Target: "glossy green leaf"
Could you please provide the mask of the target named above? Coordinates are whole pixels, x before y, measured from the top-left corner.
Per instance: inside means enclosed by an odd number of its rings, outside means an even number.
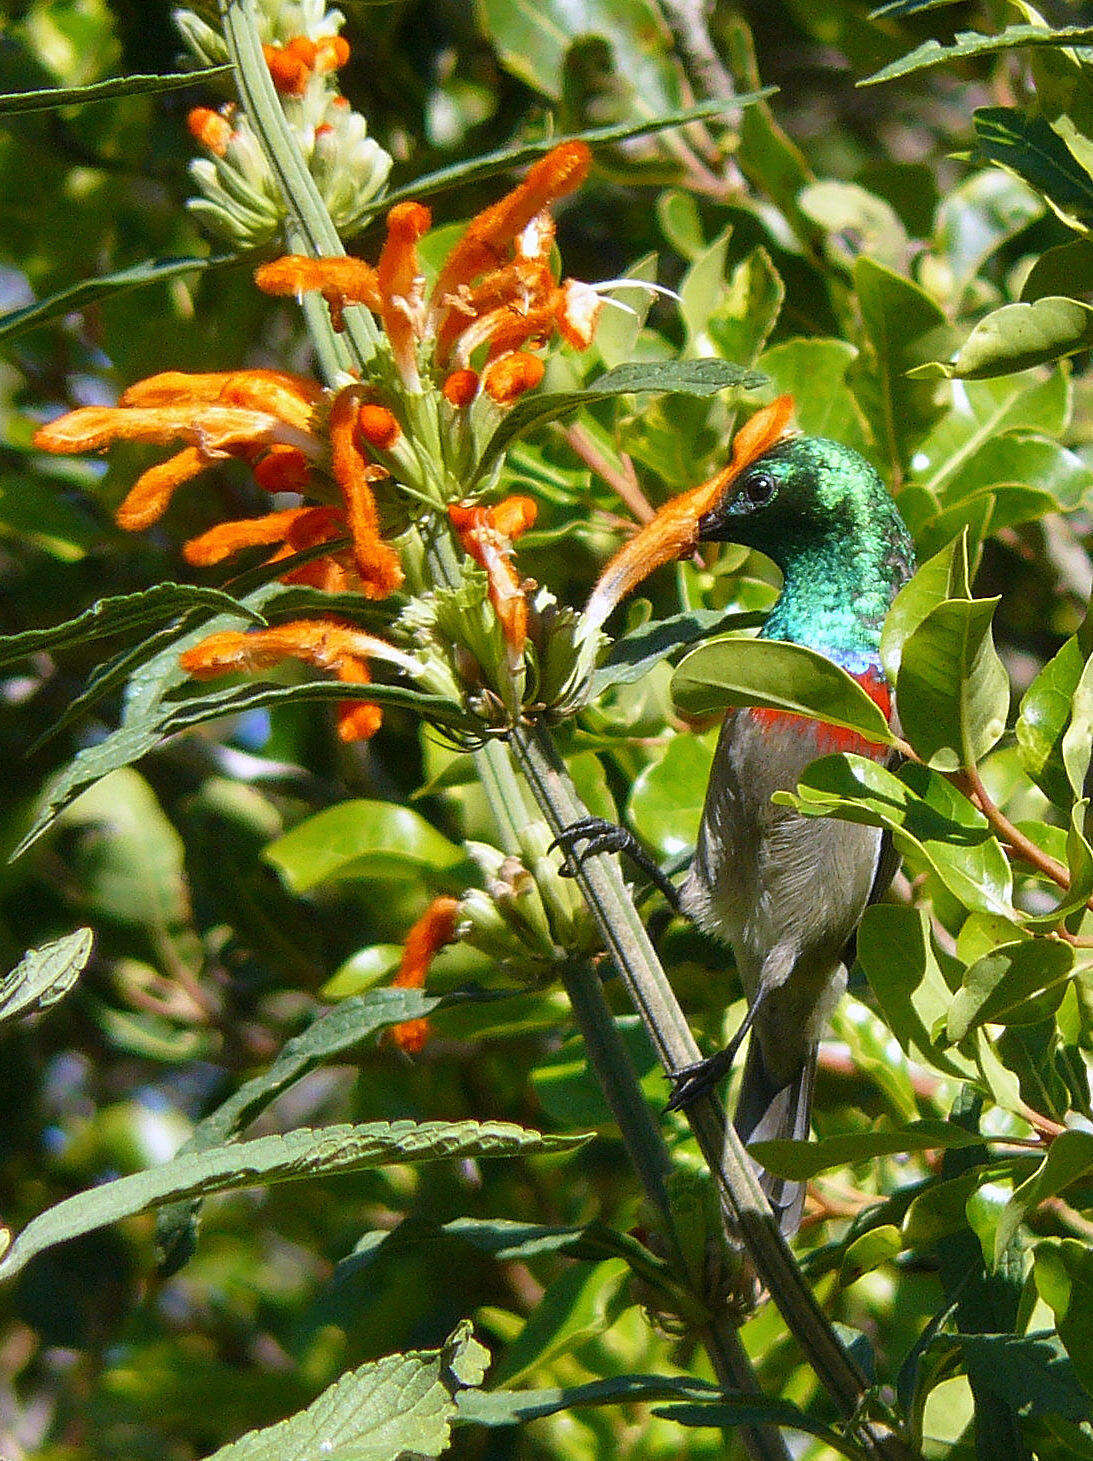
[[[1067,808],[1072,802],[1073,794],[1062,757],[1063,735],[1070,722],[1072,697],[1085,668],[1085,659],[1076,637],[1071,637],[1037,675],[1022,698],[1015,732],[1023,766],[1033,780],[1056,805]]]
[[[998,599],[970,600],[952,599],[931,610],[904,642],[897,683],[897,695],[903,732],[918,754],[933,767],[950,771],[976,764],[997,742],[1005,730],[1009,703],[1009,681],[991,637],[991,622]]]
[[[854,731],[878,744],[891,744],[892,735],[882,711],[852,676],[821,654],[800,644],[738,637],[708,641],[687,655],[672,677],[672,698],[685,713],[696,715],[716,713],[738,705],[760,706],[810,717]]]
[[[208,1461],[281,1461],[290,1456],[297,1461],[320,1461],[324,1456],[339,1461],[395,1461],[412,1453],[415,1457],[436,1458],[448,1449],[459,1395],[476,1392],[488,1368],[490,1353],[473,1338],[470,1322],[461,1323],[440,1349],[389,1355],[363,1364],[324,1390],[306,1409],[274,1425],[249,1432],[236,1441],[217,1450]]]
[[[1084,908],[1093,893],[1093,848],[1084,835],[1088,814],[1089,800],[1084,798],[1074,803],[1070,815],[1070,825],[1066,834],[1064,847],[1059,851],[1051,850],[1051,854],[1066,864],[1070,879],[1070,887],[1060,895],[1055,907],[1049,912],[1026,917],[1026,926],[1031,930],[1054,931],[1062,920]],[[1042,847],[1045,839],[1023,822],[1021,829]],[[1051,834],[1057,834],[1062,830],[1052,826],[1043,829]]]
[[[719,610],[694,609],[663,619],[651,620],[615,639],[593,677],[591,694],[594,698],[613,685],[631,683],[640,679],[656,664],[680,649],[718,630],[738,629],[757,626],[765,616],[759,613],[727,614]]]
[[[709,397],[729,388],[744,393],[760,389],[769,382],[761,373],[715,358],[632,362],[617,366],[596,379],[580,391],[528,394],[508,412],[489,440],[467,484],[472,487],[504,453],[509,444],[522,434],[569,414],[583,406],[629,394],[660,392]]]
[[[1038,365],[1048,364],[1093,346],[1093,306],[1063,296],[1043,296],[1033,302],[1008,304],[994,311],[977,323],[950,362],[932,362],[914,368],[910,373],[913,378],[936,376],[965,379],[1004,375]]]
[[[139,592],[100,599],[75,618],[46,628],[26,630],[16,634],[0,636],[0,666],[48,648],[59,648],[107,636],[160,625],[198,609],[237,615],[261,626],[269,622],[262,613],[234,598],[231,594],[212,587],[164,582]]]
[[[664,857],[678,856],[695,845],[710,772],[712,741],[709,736],[682,734],[671,738],[662,757],[643,770],[634,782],[627,805],[627,818],[644,842],[650,844]]]
[[[798,1180],[807,1180],[824,1171],[849,1164],[896,1154],[979,1145],[983,1137],[946,1122],[937,1120],[914,1121],[901,1128],[856,1132],[810,1141],[775,1140],[750,1143],[748,1150],[764,1167],[777,1175]]]
[[[778,343],[764,351],[756,366],[769,376],[778,392],[794,395],[798,423],[805,434],[831,438],[851,446],[870,457],[875,453],[863,412],[847,380],[848,371],[860,352],[849,342],[834,338],[798,338]]]
[[[916,444],[940,412],[934,384],[909,380],[906,373],[913,367],[937,356],[940,339],[948,327],[943,311],[916,283],[866,256],[859,256],[853,266],[853,279],[869,350],[856,362],[850,377],[860,402],[867,415],[889,471],[902,474]]]
[[[937,1032],[942,1028],[953,995],[931,943],[928,917],[923,911],[879,903],[867,909],[858,933],[858,958],[883,1015],[897,1041],[909,1057],[959,1079],[967,1079],[974,1066],[956,1051],[948,1050]]]
[[[975,1362],[998,1396],[1007,1400],[1023,1414],[1059,1415],[1075,1421],[1093,1419],[1090,1397],[1079,1382],[1077,1370],[1056,1334],[1043,1330],[1024,1334],[961,1334],[960,1343],[966,1362]]]
[[[913,51],[861,81],[859,85],[874,85],[958,60],[1029,46],[1073,46],[1093,43],[1093,27],[1083,26],[1051,28],[1029,24],[1008,25],[997,35],[986,35],[976,32],[957,32],[953,44],[945,45],[934,39],[927,40]]]
[[[40,1251],[158,1205],[266,1184],[353,1171],[393,1163],[502,1156],[539,1151],[568,1151],[583,1144],[587,1137],[543,1135],[506,1122],[421,1122],[405,1120],[296,1130],[280,1135],[260,1137],[175,1157],[148,1170],[105,1183],[55,1205],[27,1224],[0,1261],[0,1281],[12,1278]]]
[[[0,1022],[7,1021],[31,1010],[44,1010],[64,997],[72,988],[91,957],[94,938],[92,929],[83,926],[70,934],[51,941],[27,952],[16,967],[0,980]]]
[[[754,363],[776,323],[785,295],[785,287],[766,250],[758,247],[737,264],[718,293],[715,305],[705,321],[705,334],[724,359],[746,365]]]
[[[999,1222],[995,1248],[996,1257],[1000,1257],[1014,1237],[1020,1224],[1028,1213],[1045,1200],[1058,1194],[1093,1170],[1093,1133],[1079,1130],[1067,1130],[1053,1140],[1044,1159],[1033,1176],[1016,1188]]]
[[[803,212],[827,235],[826,248],[829,255],[849,268],[858,254],[864,254],[884,266],[898,272],[907,262],[908,237],[903,223],[889,202],[857,184],[833,179],[822,179],[805,187],[798,196],[798,203]]]
[[[967,909],[1014,920],[1016,916],[1011,903],[1012,877],[1008,860],[981,814],[946,778],[912,763],[901,767],[899,777],[868,758],[835,754],[812,764],[801,777],[796,794],[777,793],[775,800],[796,806],[804,816],[833,816],[889,829],[900,852],[931,869],[945,886]]]
[[[858,1237],[846,1248],[839,1270],[839,1282],[842,1287],[848,1286],[866,1274],[892,1261],[901,1252],[903,1245],[902,1236],[898,1227],[890,1224],[881,1224]]]
[[[968,572],[966,535],[954,539],[919,567],[911,579],[897,594],[886,617],[881,639],[880,654],[886,675],[891,683],[897,683],[904,643],[930,613],[948,599],[966,597],[968,590]]]
[[[582,1342],[604,1332],[631,1301],[626,1291],[629,1269],[622,1259],[612,1258],[592,1265],[584,1264],[567,1269],[548,1286],[520,1332],[509,1346],[495,1368],[492,1378],[496,1384],[507,1384],[555,1357],[570,1351]]]
[[[383,864],[406,865],[423,869],[437,868],[445,872],[465,866],[466,854],[428,823],[419,813],[399,803],[353,799],[312,815],[268,847],[263,855],[277,868],[293,892],[306,893],[328,880],[360,877],[378,873]]]
[[[1091,751],[1093,747],[1093,658],[1086,662],[1072,696],[1070,721],[1063,733],[1060,745],[1061,758],[1072,790],[1076,797],[1082,797],[1090,764]]]
[[[980,108],[972,115],[978,152],[987,159],[1014,172],[1041,193],[1060,216],[1075,227],[1093,215],[1093,177],[1080,163],[1057,130],[1041,116],[1029,115],[1012,108]]]
[[[1078,1379],[1085,1390],[1087,1407],[1093,1394],[1093,1253],[1087,1245],[1072,1238],[1040,1240],[1034,1248],[1034,1273],[1036,1286],[1041,1297],[1054,1312],[1059,1336],[1066,1348]]]
[[[1059,295],[1081,299],[1088,289],[1088,282],[1093,276],[1093,239],[1081,238],[1048,249],[1037,257],[1026,277],[1021,289],[1021,300],[1032,303],[1046,296]]]
[[[1074,956],[1070,946],[1054,940],[1040,939],[1003,945],[977,961],[969,968],[949,1010],[947,1030],[949,1040],[955,1044],[963,1041],[969,1030],[985,1023],[1016,1024],[1032,1023],[1054,1013],[1060,1003],[1073,970]]]
[[[0,316],[0,342],[9,343],[28,331],[105,300],[151,284],[164,283],[191,273],[211,271],[233,264],[246,262],[247,256],[230,253],[177,259],[152,260],[78,283],[33,304]]]
[[[166,92],[190,88],[229,78],[233,73],[229,65],[211,66],[184,72],[158,75],[136,74],[111,78],[82,86],[49,88],[0,94],[0,115],[9,115],[88,104],[118,97]]]

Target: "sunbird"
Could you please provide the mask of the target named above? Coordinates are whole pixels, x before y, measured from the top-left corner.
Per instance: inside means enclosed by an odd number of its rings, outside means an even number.
[[[742,1142],[807,1137],[819,1039],[846,983],[856,930],[867,906],[885,891],[897,868],[889,838],[879,829],[836,820],[807,818],[771,800],[774,792],[794,789],[810,761],[840,749],[887,761],[890,750],[842,728],[783,711],[744,707],[727,712],[713,758],[694,859],[678,891],[628,833],[591,820],[566,831],[562,846],[589,838],[579,857],[605,849],[633,852],[678,909],[733,951],[748,1003],[746,1018],[726,1049],[680,1073],[669,1106],[684,1107],[726,1075],[746,1032],[752,1032],[733,1121]],[[893,706],[879,651],[882,627],[892,600],[914,571],[911,536],[878,473],[858,452],[833,440],[782,434],[790,402],[773,420],[752,419],[753,435],[723,473],[689,495],[690,534],[670,530],[671,550],[696,542],[733,542],[757,549],[774,561],[784,577],[781,589],[759,637],[809,646],[849,671],[891,720]],[[604,571],[612,586],[589,601],[597,617],[663,557],[654,519]],[[761,1172],[760,1179],[784,1233],[793,1234],[803,1213],[804,1185]]]

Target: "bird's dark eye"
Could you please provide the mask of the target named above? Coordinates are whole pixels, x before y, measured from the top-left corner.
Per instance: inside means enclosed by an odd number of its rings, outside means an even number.
[[[755,507],[763,506],[771,500],[775,491],[775,481],[768,473],[758,472],[748,476],[743,483],[741,491],[744,499],[750,506]]]

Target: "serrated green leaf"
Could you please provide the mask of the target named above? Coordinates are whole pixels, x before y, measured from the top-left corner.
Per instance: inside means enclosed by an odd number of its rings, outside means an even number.
[[[0,342],[8,343],[30,330],[101,301],[150,284],[167,282],[189,273],[210,271],[233,264],[246,262],[247,255],[228,253],[203,257],[192,257],[146,262],[78,283],[33,304],[0,316]]]
[[[34,1008],[41,1010],[57,1002],[68,993],[89,961],[95,936],[90,928],[84,927],[27,952],[17,966],[0,981],[0,1021],[7,1021]]]
[[[1065,46],[1086,45],[1093,42],[1093,27],[1076,26],[1051,29],[1029,24],[1009,25],[997,35],[986,35],[976,32],[957,32],[953,44],[945,45],[935,39],[927,40],[913,51],[857,83],[862,86],[878,84],[953,61],[1028,46]],[[884,9],[891,12],[891,6]]]
[[[1079,1130],[1067,1130],[1053,1140],[1043,1161],[1033,1176],[1015,1189],[999,1222],[995,1245],[995,1256],[999,1259],[1016,1235],[1018,1228],[1028,1213],[1048,1198],[1056,1195],[1093,1170],[1093,1133]]]
[[[1042,296],[1033,302],[1009,304],[993,311],[975,325],[951,362],[930,362],[914,368],[909,373],[913,378],[936,376],[965,379],[983,378],[1009,374],[1037,365],[1048,364],[1093,346],[1093,306],[1063,296]]]
[[[57,1244],[160,1205],[260,1185],[360,1170],[384,1164],[572,1150],[585,1143],[588,1137],[544,1135],[506,1122],[417,1122],[406,1120],[297,1130],[177,1156],[150,1169],[102,1184],[59,1203],[34,1219],[22,1230],[0,1261],[0,1281],[13,1277],[37,1254]]]
[[[166,92],[189,88],[230,77],[233,73],[230,65],[218,65],[179,73],[159,74],[131,74],[81,86],[49,88],[0,94],[0,115],[10,115],[87,104],[123,96]]]
[[[452,1001],[453,996],[428,995],[417,989],[383,988],[349,999],[316,1018],[304,1031],[288,1040],[268,1069],[242,1084],[233,1094],[199,1122],[177,1155],[182,1156],[226,1143],[277,1098],[312,1070],[351,1052],[400,1021],[425,1018]],[[156,1242],[171,1267],[181,1255],[199,1204],[191,1201],[163,1206],[157,1215]]]
[[[765,1168],[779,1176],[799,1180],[808,1180],[823,1171],[853,1163],[896,1154],[979,1145],[983,1138],[941,1120],[921,1120],[898,1128],[849,1133],[813,1141],[774,1140],[751,1143],[747,1149]]]
[[[991,637],[991,622],[998,599],[972,600],[950,599],[929,612],[904,642],[897,684],[897,695],[903,732],[918,754],[933,768],[951,771],[976,764],[994,746],[1005,730],[1009,703],[1009,681]]]
[[[362,216],[365,223],[376,214],[402,201],[412,201],[457,187],[464,188],[500,174],[522,169],[557,146],[569,141],[583,141],[593,148],[603,147],[697,122],[707,121],[724,114],[726,107],[747,107],[777,93],[777,87],[764,87],[733,98],[731,102],[705,101],[693,107],[667,110],[660,115],[643,120],[587,129],[573,133],[549,136],[514,147],[506,148],[424,174],[405,186],[385,193]]]
[[[225,591],[211,587],[164,582],[138,592],[100,599],[76,617],[59,624],[39,629],[29,629],[16,634],[0,636],[0,666],[47,648],[57,648],[150,626],[157,626],[198,609],[236,615],[258,626],[269,622],[260,611],[245,604]]]
[[[365,1363],[330,1386],[306,1409],[274,1425],[250,1432],[214,1453],[207,1461],[328,1461],[397,1461],[406,1456],[437,1458],[448,1448],[458,1395],[476,1391],[489,1363],[489,1352],[473,1338],[470,1323],[463,1322],[440,1350],[395,1354]]]
[[[631,362],[614,367],[580,391],[528,394],[506,415],[489,440],[468,482],[472,487],[503,454],[510,442],[520,435],[587,405],[626,394],[653,392],[709,397],[729,388],[744,393],[761,389],[769,382],[760,372],[711,357],[694,360]]]
[[[893,737],[883,712],[852,676],[817,651],[796,643],[738,637],[708,641],[687,655],[673,675],[671,688],[674,701],[687,714],[704,715],[743,705],[760,706],[809,717],[855,732],[878,744],[892,744]]]

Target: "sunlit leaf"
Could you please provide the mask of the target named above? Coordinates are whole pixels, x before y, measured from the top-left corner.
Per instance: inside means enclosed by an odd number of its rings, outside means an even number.
[[[997,35],[986,35],[976,32],[958,32],[952,45],[945,45],[934,39],[929,39],[910,53],[860,81],[859,85],[877,84],[957,60],[1028,46],[1073,46],[1093,43],[1093,27],[1073,26],[1053,29],[1027,24],[1009,25]],[[889,6],[884,9],[890,11],[896,7]]]
[[[185,72],[165,74],[131,74],[81,86],[48,88],[0,94],[0,116],[88,104],[118,97],[166,92],[194,87],[230,77],[233,69],[227,65],[205,67]]]
[[[17,966],[0,981],[0,1021],[10,1020],[32,1009],[45,1009],[64,997],[71,989],[90,959],[94,937],[91,928],[83,927],[66,936],[53,940],[27,952]]]

